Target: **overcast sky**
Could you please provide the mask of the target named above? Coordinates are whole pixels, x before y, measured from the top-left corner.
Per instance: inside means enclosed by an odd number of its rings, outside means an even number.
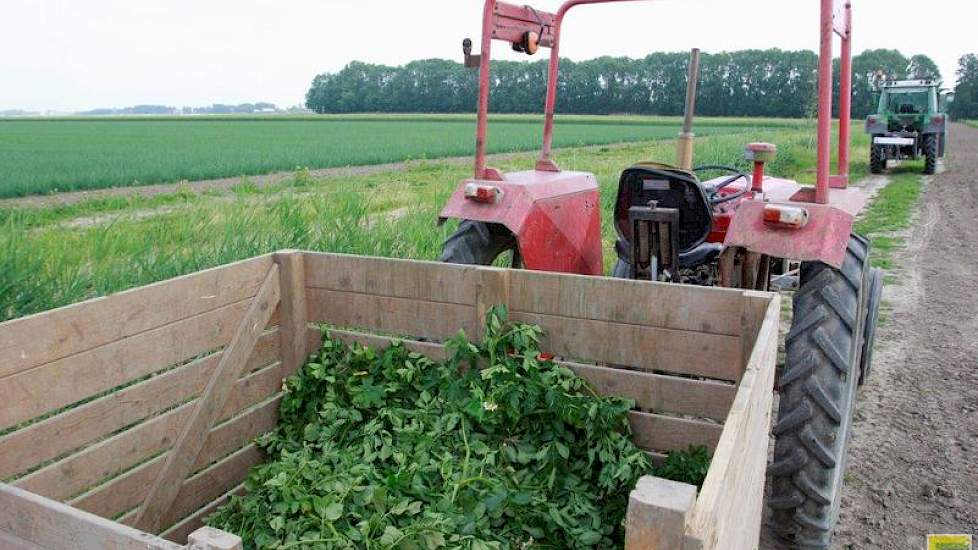
[[[88,0],[1,0],[0,5],[0,109],[70,111],[141,104],[191,105],[269,101],[282,106],[300,104],[314,74],[338,70],[353,59],[393,65],[431,56],[461,60],[461,38],[479,36],[482,0]],[[580,7],[572,10],[565,25],[563,55],[577,60],[604,55],[643,56],[652,51],[678,51],[697,46],[708,52],[749,48],[818,49],[818,0],[660,0]],[[959,57],[968,50],[978,51],[978,8],[973,0],[855,0],[855,52],[870,48],[899,48],[904,54],[924,53],[933,57],[950,83]],[[558,0],[535,0],[535,7],[554,11]],[[500,58],[525,59],[501,47],[495,48]]]

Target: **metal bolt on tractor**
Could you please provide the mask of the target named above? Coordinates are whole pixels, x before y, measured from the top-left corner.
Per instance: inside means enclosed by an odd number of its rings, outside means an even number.
[[[801,548],[828,549],[838,512],[856,391],[869,372],[883,278],[881,270],[869,268],[869,241],[852,233],[854,218],[866,203],[862,191],[848,186],[851,83],[851,3],[845,0],[821,0],[817,166],[817,183],[813,188],[765,174],[765,165],[776,159],[776,145],[764,143],[747,144],[745,157],[754,165],[751,175],[735,168],[708,166],[691,169],[644,161],[622,171],[613,216],[618,235],[615,277],[764,290],[776,288],[771,282],[795,279],[792,326],[787,336],[785,365],[779,381],[780,402],[774,459],[769,471],[774,486],[769,502],[779,533]],[[474,177],[460,184],[439,217],[461,219],[458,229],[444,244],[442,261],[486,265],[510,250],[514,267],[601,276],[603,272],[599,190],[594,174],[562,170],[551,155],[562,22],[575,6],[629,0],[568,0],[554,13],[492,0],[485,0],[480,54],[473,56],[471,40],[464,43],[465,64],[481,71]],[[542,153],[533,170],[505,173],[485,165],[492,40],[508,41],[515,50],[531,54],[541,48],[550,48]],[[841,89],[850,91],[841,95],[837,175],[830,175],[833,35],[841,36]],[[698,175],[726,171],[726,175],[702,181]],[[682,137],[688,142],[688,123]]]
[[[945,110],[946,95],[940,92],[940,82],[931,80],[908,80],[877,83],[875,87],[878,97],[878,109],[866,119],[865,131],[872,136],[870,155],[871,173],[878,174],[885,170],[887,161],[893,160],[925,158],[924,174],[935,174],[938,159],[943,158],[947,136],[948,119]]]

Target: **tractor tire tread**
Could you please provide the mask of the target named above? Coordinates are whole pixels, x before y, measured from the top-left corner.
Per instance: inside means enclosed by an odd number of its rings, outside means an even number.
[[[768,471],[772,481],[771,506],[774,525],[781,536],[794,542],[797,547],[821,550],[829,548],[841,494],[841,483],[854,403],[855,381],[861,329],[860,305],[865,293],[868,270],[869,243],[853,235],[840,270],[819,262],[804,262],[800,272],[800,287],[794,297],[794,321],[787,337],[785,366],[779,380],[780,402],[777,421],[772,431],[776,439],[774,459]]]

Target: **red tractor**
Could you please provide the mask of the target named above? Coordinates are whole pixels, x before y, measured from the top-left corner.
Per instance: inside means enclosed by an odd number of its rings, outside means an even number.
[[[793,319],[787,339],[785,365],[779,380],[780,399],[774,460],[769,471],[774,487],[769,503],[781,534],[802,548],[827,549],[837,517],[857,386],[866,379],[870,366],[883,279],[882,270],[869,268],[869,241],[853,232],[853,220],[866,201],[860,189],[848,188],[850,93],[841,94],[838,175],[830,175],[833,33],[842,37],[841,90],[851,90],[851,3],[847,0],[821,0],[817,184],[814,188],[764,174],[765,165],[776,157],[775,145],[755,142],[745,148],[754,170],[749,174],[734,168],[711,166],[687,169],[656,163],[638,163],[622,172],[613,216],[618,235],[615,277],[770,290],[774,281],[794,280]],[[628,0],[568,0],[554,13],[494,0],[485,0],[481,54],[473,55],[470,40],[463,45],[467,65],[481,70],[474,177],[460,184],[439,217],[461,219],[457,232],[444,243],[443,262],[488,265],[510,250],[514,267],[602,276],[603,272],[599,190],[593,174],[561,170],[551,154],[562,22],[570,9],[579,5]],[[542,153],[533,170],[505,173],[485,165],[492,40],[508,41],[514,49],[531,55],[541,48],[551,48]],[[704,181],[698,176],[719,170],[729,173]]]

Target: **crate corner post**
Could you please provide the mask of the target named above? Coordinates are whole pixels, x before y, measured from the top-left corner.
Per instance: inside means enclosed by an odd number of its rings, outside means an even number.
[[[630,494],[626,518],[626,550],[667,550],[682,549],[684,543],[687,521],[696,499],[697,493],[695,486],[652,476],[642,476]]]
[[[279,330],[283,377],[287,377],[299,369],[306,357],[308,335],[307,324],[307,306],[305,280],[305,253],[297,250],[281,250],[274,253],[274,261],[279,266],[280,296],[280,323]]]
[[[243,550],[243,541],[239,536],[211,527],[201,527],[188,536],[186,550]]]

